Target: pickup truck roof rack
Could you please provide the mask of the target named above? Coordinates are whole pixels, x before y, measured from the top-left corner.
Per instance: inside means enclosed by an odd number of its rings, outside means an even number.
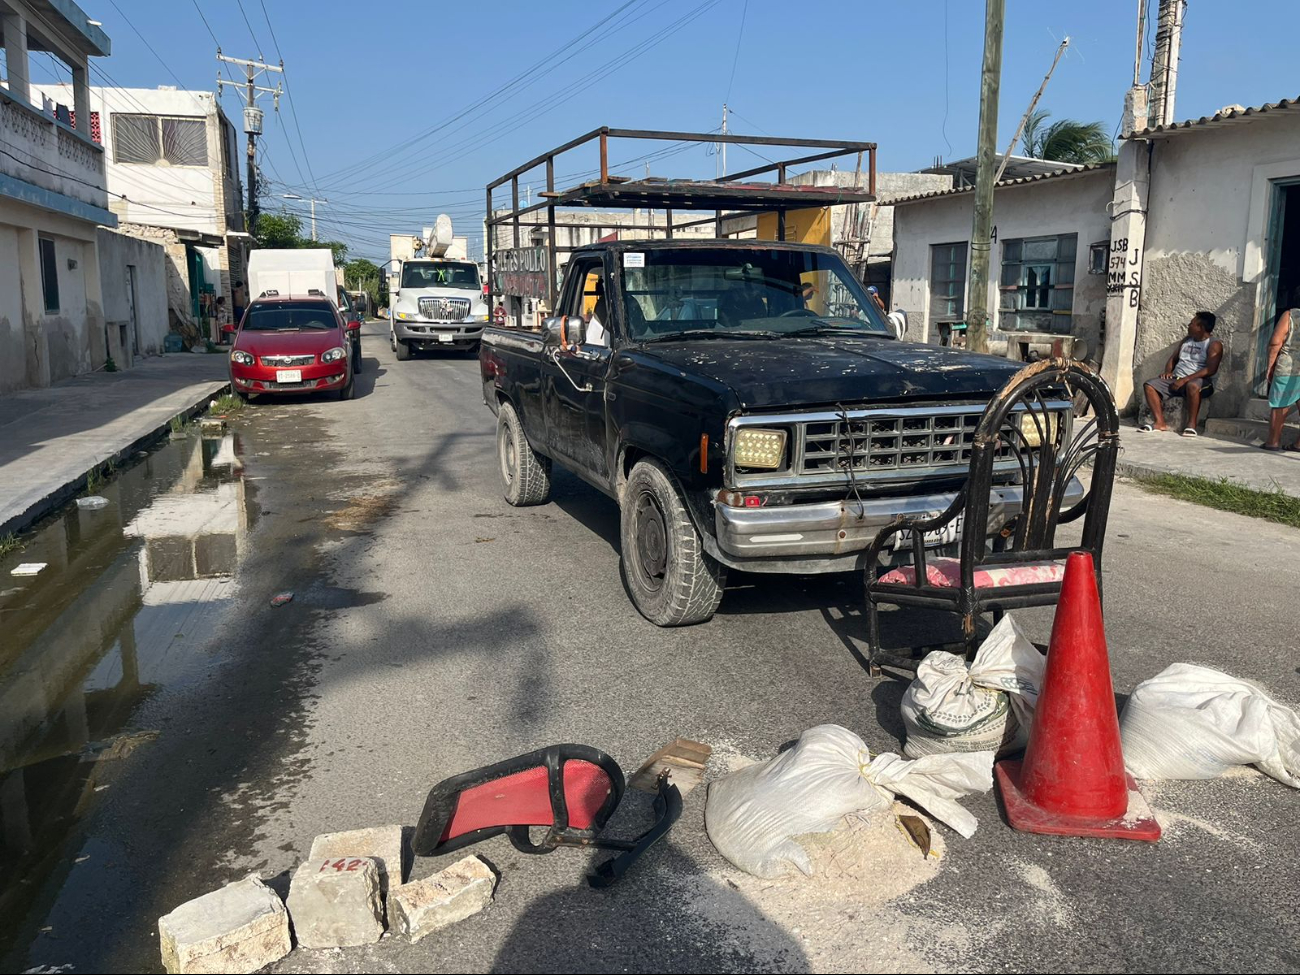
[[[617,226],[557,221],[556,208],[661,209],[667,213],[661,235],[657,226],[635,228],[640,232],[672,240],[674,230],[714,222],[720,238],[725,214],[776,211],[778,240],[785,240],[786,210],[869,202],[876,200],[876,143],[856,141],[612,128],[605,125],[536,157],[487,184],[485,251],[488,281],[496,284],[493,272],[496,228],[508,224],[512,229],[512,247],[517,250],[526,246],[521,237],[522,229],[573,227],[613,229]],[[615,175],[610,172],[609,141],[613,139],[787,147],[819,150],[734,173],[715,180],[685,180]],[[855,186],[795,185],[787,182],[788,167],[857,154]],[[599,141],[599,177],[562,191],[555,187],[555,158],[594,141]],[[537,194],[543,201],[520,207],[520,178],[545,164],[546,189]],[[547,232],[545,246],[549,269],[557,268],[557,251],[577,249],[557,246],[554,232]],[[673,218],[675,210],[714,210],[712,217],[681,222]],[[511,195],[508,208],[494,204],[494,191],[508,183]],[[546,298],[553,309],[555,302],[556,274],[546,274]],[[521,221],[520,216],[546,209],[546,223]],[[774,173],[775,182],[756,182],[753,178]],[[863,172],[863,156],[867,156],[867,170]],[[619,165],[642,165],[639,159],[633,162]]]

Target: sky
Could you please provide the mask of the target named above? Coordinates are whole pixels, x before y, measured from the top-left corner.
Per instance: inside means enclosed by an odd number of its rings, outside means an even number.
[[[387,0],[373,6],[339,0],[78,0],[112,39],[112,56],[92,68],[92,83],[136,87],[171,85],[207,90],[215,88],[218,43],[226,55],[284,61],[287,92],[276,114],[265,95],[266,122],[259,148],[269,185],[267,204],[305,213],[305,203],[280,199],[285,192],[329,200],[318,206],[319,236],[349,242],[351,255],[386,260],[389,232],[416,233],[444,211],[480,253],[485,183],[550,148],[601,125],[701,132],[719,127],[724,101],[730,106],[729,130],[751,134],[875,141],[880,170],[912,170],[975,153],[984,12],[983,0],[480,0]],[[1072,41],[1040,104],[1056,118],[1100,120],[1116,131],[1134,66],[1138,0],[1007,0],[998,147],[1005,147],[1064,36]],[[1175,115],[1193,119],[1234,103],[1250,106],[1300,96],[1295,40],[1300,36],[1300,5],[1293,0],[1188,0]],[[720,162],[704,147],[613,143],[610,160],[622,163],[664,146],[678,151],[651,160],[652,176],[712,177]],[[594,144],[559,159],[556,174],[579,176],[599,165]],[[732,172],[764,162],[749,151],[731,147],[726,162]],[[222,103],[240,130],[242,95],[227,87]],[[1142,80],[1149,71],[1157,0],[1151,0]],[[33,81],[55,80],[37,63]],[[643,176],[644,161],[620,169]]]

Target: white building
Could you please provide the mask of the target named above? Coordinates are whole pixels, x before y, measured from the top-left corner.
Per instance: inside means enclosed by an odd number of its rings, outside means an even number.
[[[995,188],[993,271],[989,302],[994,352],[1023,337],[1039,343],[1055,335],[1082,339],[1079,352],[1100,363],[1122,409],[1136,409],[1143,381],[1160,374],[1196,310],[1213,312],[1226,352],[1208,408],[1209,430],[1243,437],[1258,436],[1267,409],[1263,381],[1267,343],[1280,311],[1300,305],[1300,102],[1298,98],[1252,108],[1229,107],[1210,117],[1136,131],[1122,140],[1118,162],[1005,181]],[[968,298],[966,269],[973,193],[967,188],[898,201],[895,227],[894,302],[908,311],[911,322],[925,325],[912,336],[939,342],[946,323],[963,319]]]
[[[115,225],[118,219],[108,208],[102,148],[92,139],[87,59],[109,55],[110,39],[70,0],[0,0],[0,33],[4,54],[4,83],[0,90],[0,392],[40,386],[102,366],[109,355],[101,298],[97,227]],[[74,81],[58,119],[46,111],[30,85],[30,58],[36,52],[47,52],[68,66]]]
[[[109,208],[118,217],[122,232],[156,241],[165,248],[169,263],[168,292],[171,326],[191,339],[217,339],[217,319],[231,320],[233,283],[244,279],[249,239],[245,226],[236,131],[213,92],[180,90],[164,85],[155,89],[90,88],[88,102],[105,152]],[[67,98],[65,86],[32,86],[41,94],[52,99]],[[225,297],[225,312],[217,315],[216,298]]]
[[[1105,308],[1110,221],[1107,205],[1113,196],[1115,164],[1103,164],[1086,167],[1072,166],[1004,180],[995,188],[993,253],[988,300],[991,321],[990,346],[995,352],[1009,349],[1014,356],[1021,341],[1039,344],[1064,336],[1080,337],[1087,356],[1099,360]],[[964,322],[968,306],[968,264],[975,189],[969,184],[895,200],[892,306],[907,312],[910,340],[946,343],[953,324]]]

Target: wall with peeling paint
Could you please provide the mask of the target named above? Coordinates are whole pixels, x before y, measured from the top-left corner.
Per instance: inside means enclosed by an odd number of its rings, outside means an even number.
[[[126,367],[134,357],[162,354],[164,338],[169,329],[166,256],[161,244],[101,228],[98,233],[104,311],[111,345],[122,349],[123,354],[113,353],[118,366]],[[131,282],[129,268],[134,268],[135,328],[131,327],[131,301],[128,292]],[[128,341],[126,347],[121,347],[122,326],[126,326]]]
[[[1139,322],[1134,361],[1135,387],[1161,372],[1193,313],[1203,308],[1219,316],[1215,335],[1225,342],[1225,354],[1211,415],[1238,416],[1252,395],[1252,378],[1256,372],[1259,329],[1272,327],[1272,303],[1264,287],[1267,216],[1276,179],[1300,178],[1300,116],[1284,115],[1261,115],[1211,128],[1180,130],[1153,143],[1152,172]]]
[[[107,355],[94,224],[4,198],[0,202],[0,306],[0,394],[22,388],[41,387],[103,366]],[[54,240],[54,265],[58,278],[59,308],[48,313],[44,307],[38,239],[44,235]]]
[[[995,241],[988,302],[994,326],[989,338],[991,351],[1005,351],[1008,338],[1018,333],[997,330],[1000,319],[997,283],[1000,279],[1001,242],[1009,239],[1073,233],[1077,235],[1073,305],[1074,334],[1086,342],[1088,357],[1100,358],[1100,340],[1106,295],[1106,274],[1088,274],[1090,244],[1110,241],[1110,220],[1106,206],[1113,197],[1114,169],[1107,168],[1086,173],[997,188],[994,201]],[[893,306],[908,313],[910,339],[937,342],[939,333],[930,320],[931,245],[970,241],[974,193],[968,192],[905,203],[894,207]]]

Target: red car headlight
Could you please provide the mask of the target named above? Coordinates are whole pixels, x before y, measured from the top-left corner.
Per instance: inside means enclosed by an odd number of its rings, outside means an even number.
[[[231,352],[231,359],[234,363],[247,366],[253,365],[255,361],[252,355],[241,350],[235,350]]]

